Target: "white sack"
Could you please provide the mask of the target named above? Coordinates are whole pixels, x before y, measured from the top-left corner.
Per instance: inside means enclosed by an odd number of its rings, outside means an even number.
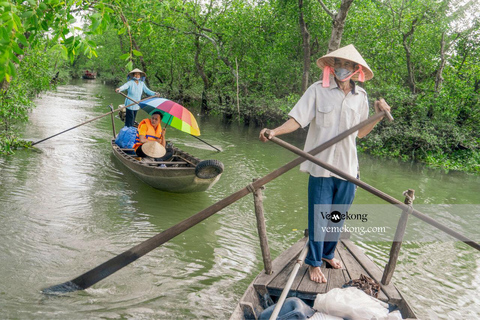
[[[389,316],[388,309],[388,304],[368,295],[364,292],[354,287],[349,287],[347,288],[335,288],[324,294],[318,294],[314,303],[314,309],[320,312],[350,320],[386,320],[403,319],[398,317],[399,313],[392,312]]]

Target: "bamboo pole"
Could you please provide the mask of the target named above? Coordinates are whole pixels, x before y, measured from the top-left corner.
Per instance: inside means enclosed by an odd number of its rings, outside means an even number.
[[[137,245],[70,281],[43,289],[42,292],[48,294],[53,294],[83,290],[91,286],[133,262],[154,249],[199,223],[236,201],[242,198],[251,192],[250,190],[255,190],[288,171],[305,161],[304,157],[299,157],[257,180],[250,185],[240,190],[221,200],[209,207],[186,219],[164,231]],[[324,143],[311,151],[314,155],[328,148],[362,128],[376,121],[386,114],[384,112],[380,112]]]
[[[106,113],[94,118],[82,123],[70,128],[58,133],[38,141],[32,143],[32,146],[40,143],[50,139],[54,137],[67,132],[74,129],[94,121],[119,111],[138,103],[133,103],[128,105],[127,105]],[[149,97],[142,100],[140,100],[140,102],[151,98],[152,97]]]
[[[309,241],[307,236],[307,240],[299,256],[287,282],[275,307],[273,312],[269,319],[272,320],[276,320],[280,311],[289,292],[300,267],[303,265],[305,259],[308,252],[309,245]]]
[[[389,257],[389,261],[385,267],[381,282],[384,285],[388,285],[390,282],[394,272],[406,229],[407,224],[409,215],[412,208],[414,198],[414,194],[415,190],[411,189],[405,192],[405,198],[404,203],[409,206],[409,210],[403,210],[399,219],[394,238],[392,244]]]
[[[268,244],[268,239],[266,231],[266,225],[264,215],[263,204],[263,200],[262,189],[264,189],[264,185],[253,192],[254,201],[257,226],[262,254],[264,264],[265,274],[273,274],[272,268],[272,264],[270,252]],[[256,178],[252,181],[255,182]]]
[[[114,111],[112,103],[111,105],[110,103],[109,107],[112,112],[110,115],[111,115],[112,128],[113,134],[113,138],[116,139],[116,131],[114,119],[113,112]]]

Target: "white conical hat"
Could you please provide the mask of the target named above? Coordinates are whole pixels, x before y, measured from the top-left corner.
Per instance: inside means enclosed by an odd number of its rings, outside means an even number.
[[[346,46],[329,53],[326,55],[318,59],[316,63],[322,70],[326,66],[334,67],[334,58],[338,58],[348,60],[358,64],[362,66],[363,71],[365,75],[365,81],[373,78],[373,72],[365,61],[360,54],[352,44]],[[352,80],[358,80],[358,73],[352,77]]]
[[[166,150],[164,146],[159,143],[155,141],[148,141],[142,145],[142,149],[141,150],[148,156],[154,158],[159,158],[165,155],[166,154]]]
[[[146,73],[141,70],[137,68],[134,69],[128,73],[128,75],[136,73],[140,73],[143,74],[143,77],[146,77]]]

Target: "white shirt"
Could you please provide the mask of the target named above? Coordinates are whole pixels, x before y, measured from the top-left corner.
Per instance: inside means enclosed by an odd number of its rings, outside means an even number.
[[[369,110],[367,95],[364,89],[356,85],[347,95],[337,86],[335,80],[331,76],[329,88],[322,88],[322,81],[315,82],[308,89],[290,112],[289,116],[293,118],[303,127],[310,125],[303,151],[309,151],[368,118]],[[318,159],[329,164],[350,175],[356,177],[358,168],[358,162],[356,146],[356,139],[358,131],[316,155]],[[301,171],[307,172],[316,177],[335,177],[340,178],[329,171],[307,160],[299,166]]]

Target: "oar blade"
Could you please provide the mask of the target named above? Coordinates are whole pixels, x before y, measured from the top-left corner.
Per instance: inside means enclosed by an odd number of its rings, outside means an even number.
[[[43,293],[47,295],[59,295],[67,293],[76,291],[83,290],[83,288],[73,283],[72,281],[69,281],[64,283],[56,285],[43,289],[42,292]]]

